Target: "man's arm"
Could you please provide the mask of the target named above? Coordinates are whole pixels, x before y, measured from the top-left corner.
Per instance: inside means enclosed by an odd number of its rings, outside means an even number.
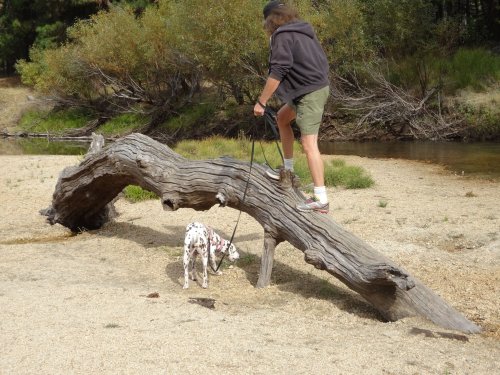
[[[258,100],[254,107],[254,116],[263,116],[264,114],[265,107],[268,101],[272,96],[277,89],[280,83],[280,81],[272,77],[268,77],[266,83]]]

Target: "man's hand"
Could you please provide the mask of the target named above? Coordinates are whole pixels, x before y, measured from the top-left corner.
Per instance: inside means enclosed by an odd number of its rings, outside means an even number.
[[[265,107],[264,107],[258,102],[257,102],[254,107],[254,116],[260,117],[264,116],[265,111]]]
[[[264,88],[257,102],[254,107],[254,115],[259,117],[264,115],[267,102],[272,96],[278,87],[280,83],[280,81],[272,77],[268,77]]]

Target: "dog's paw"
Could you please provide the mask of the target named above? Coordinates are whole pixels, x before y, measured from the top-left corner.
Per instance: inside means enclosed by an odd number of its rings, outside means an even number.
[[[215,275],[219,276],[222,275],[222,270],[221,272],[220,270],[216,272]]]
[[[188,289],[189,287],[189,285],[188,284],[184,284],[183,287],[183,289]]]

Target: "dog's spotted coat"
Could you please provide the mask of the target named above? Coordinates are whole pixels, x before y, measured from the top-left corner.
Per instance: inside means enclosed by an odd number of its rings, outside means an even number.
[[[195,263],[196,257],[199,253],[202,259],[203,271],[203,277],[202,288],[208,288],[208,272],[207,267],[209,259],[213,269],[215,270],[217,266],[215,261],[216,255],[220,255],[228,252],[228,260],[233,261],[239,258],[239,254],[232,243],[228,250],[229,241],[222,238],[209,227],[199,222],[194,222],[187,225],[184,246],[183,267],[184,265],[184,289],[189,288],[189,273],[192,280],[196,280]],[[217,271],[217,275],[221,275],[222,271]]]

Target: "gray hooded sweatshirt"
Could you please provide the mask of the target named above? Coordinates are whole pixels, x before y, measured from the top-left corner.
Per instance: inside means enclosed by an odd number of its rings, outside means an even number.
[[[329,85],[328,73],[329,69],[327,58],[319,42],[311,25],[303,21],[299,21],[286,24],[278,28],[271,37],[271,48],[269,62],[269,76],[280,81],[280,84],[276,92],[277,96],[284,102],[290,102],[298,99],[304,95],[322,88]]]

